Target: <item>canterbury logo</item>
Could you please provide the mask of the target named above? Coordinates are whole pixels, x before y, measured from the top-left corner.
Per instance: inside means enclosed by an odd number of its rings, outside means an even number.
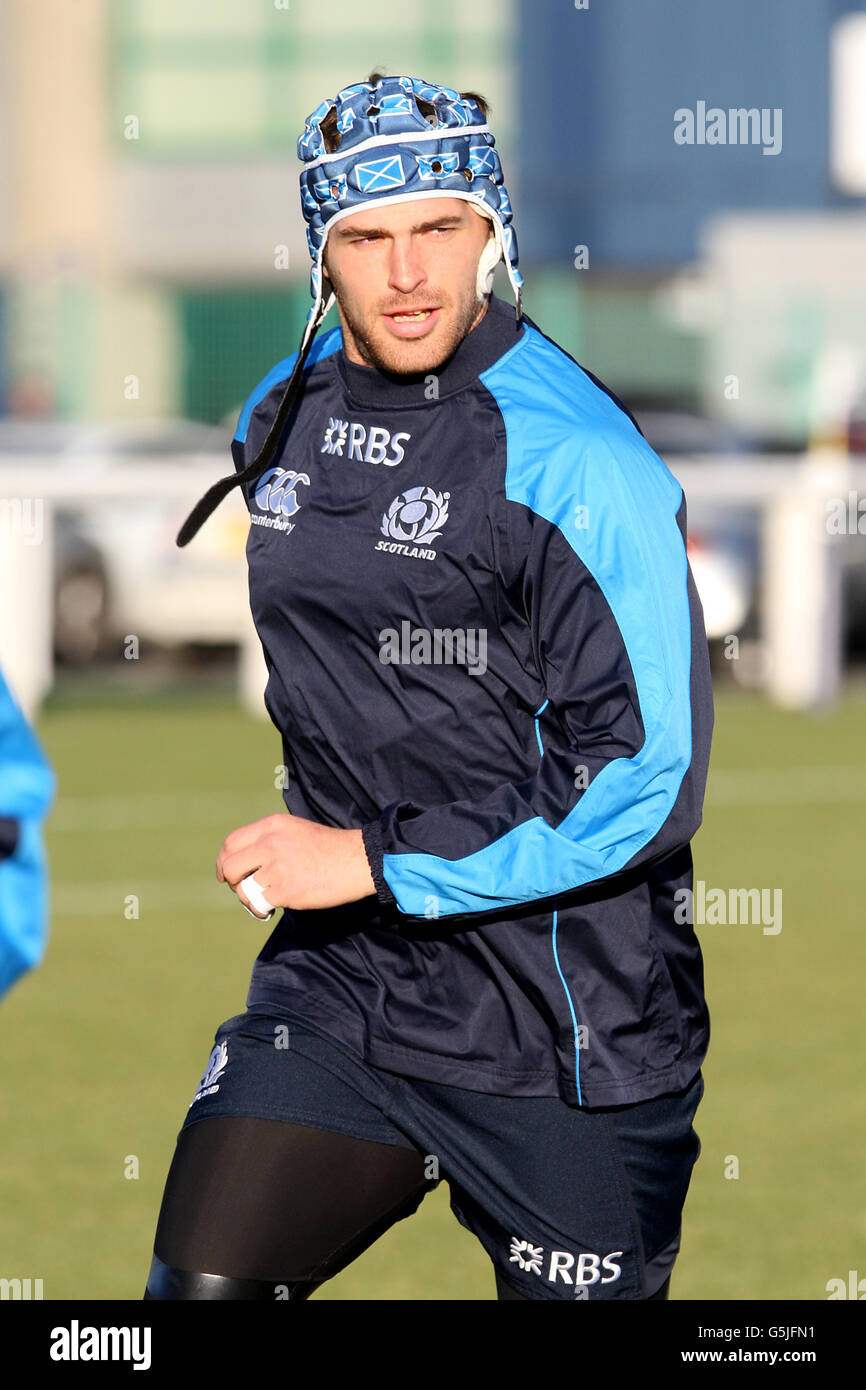
[[[257,483],[254,495],[254,500],[261,511],[273,513],[278,516],[290,517],[296,514],[301,505],[296,494],[296,488],[302,484],[310,485],[310,477],[305,473],[300,473],[278,467],[273,467],[265,472]]]
[[[320,452],[341,456],[372,464],[382,464],[388,468],[398,464],[404,457],[403,443],[412,437],[407,431],[393,434],[382,427],[373,426],[368,429],[359,423],[330,417]],[[387,453],[390,445],[391,453]]]

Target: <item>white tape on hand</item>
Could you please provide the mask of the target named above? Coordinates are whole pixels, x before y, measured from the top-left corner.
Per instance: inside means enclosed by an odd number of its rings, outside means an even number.
[[[241,881],[240,886],[257,912],[251,911],[243,901],[241,904],[247,912],[258,920],[268,920],[273,914],[275,909],[267,900],[261,887],[256,880],[253,873]],[[257,917],[255,913],[261,913],[262,917]]]

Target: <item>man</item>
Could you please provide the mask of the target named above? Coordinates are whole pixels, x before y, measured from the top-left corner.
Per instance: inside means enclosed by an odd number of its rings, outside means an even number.
[[[453,1212],[492,1257],[499,1299],[664,1299],[698,1140],[692,1125],[709,1034],[699,946],[691,928],[675,918],[676,892],[691,885],[690,839],[699,826],[713,712],[702,614],[686,559],[683,493],[619,402],[523,315],[511,210],[481,98],[413,79],[372,76],[316,108],[299,143],[315,302],[297,355],[278,364],[246,401],[232,448],[237,475],[212,487],[179,533],[183,545],[234,481],[243,485],[251,520],[248,548],[251,605],[270,674],[264,702],[282,737],[288,812],[233,830],[220,849],[216,872],[256,917],[286,909],[254,965],[246,1012],[224,1022],[182,1128],[162,1201],[146,1298],[306,1299],[447,1177]],[[504,256],[518,313],[491,293],[493,267]],[[341,323],[311,348],[314,333],[335,294]]]

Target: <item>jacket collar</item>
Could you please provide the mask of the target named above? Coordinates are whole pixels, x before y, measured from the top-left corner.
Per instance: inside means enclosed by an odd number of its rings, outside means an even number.
[[[514,307],[490,293],[486,313],[472,331],[463,338],[449,358],[437,368],[420,373],[406,374],[383,372],[377,367],[357,364],[348,359],[342,346],[335,355],[336,364],[348,395],[359,406],[404,406],[430,402],[430,375],[438,378],[437,400],[452,395],[466,387],[520,340],[526,331],[522,322],[517,324]]]

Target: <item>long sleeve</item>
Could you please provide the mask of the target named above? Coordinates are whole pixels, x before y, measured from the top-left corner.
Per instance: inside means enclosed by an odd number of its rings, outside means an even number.
[[[546,899],[601,882],[661,857],[688,842],[700,824],[712,721],[712,703],[702,614],[685,551],[685,504],[680,486],[633,426],[613,411],[575,443],[575,433],[552,424],[528,445],[511,430],[505,494],[509,557],[502,582],[517,587],[531,636],[531,649],[546,697],[533,714],[539,758],[520,783],[504,783],[485,797],[420,809],[409,801],[388,805],[379,818],[362,828],[378,897],[409,917],[462,915]]]

